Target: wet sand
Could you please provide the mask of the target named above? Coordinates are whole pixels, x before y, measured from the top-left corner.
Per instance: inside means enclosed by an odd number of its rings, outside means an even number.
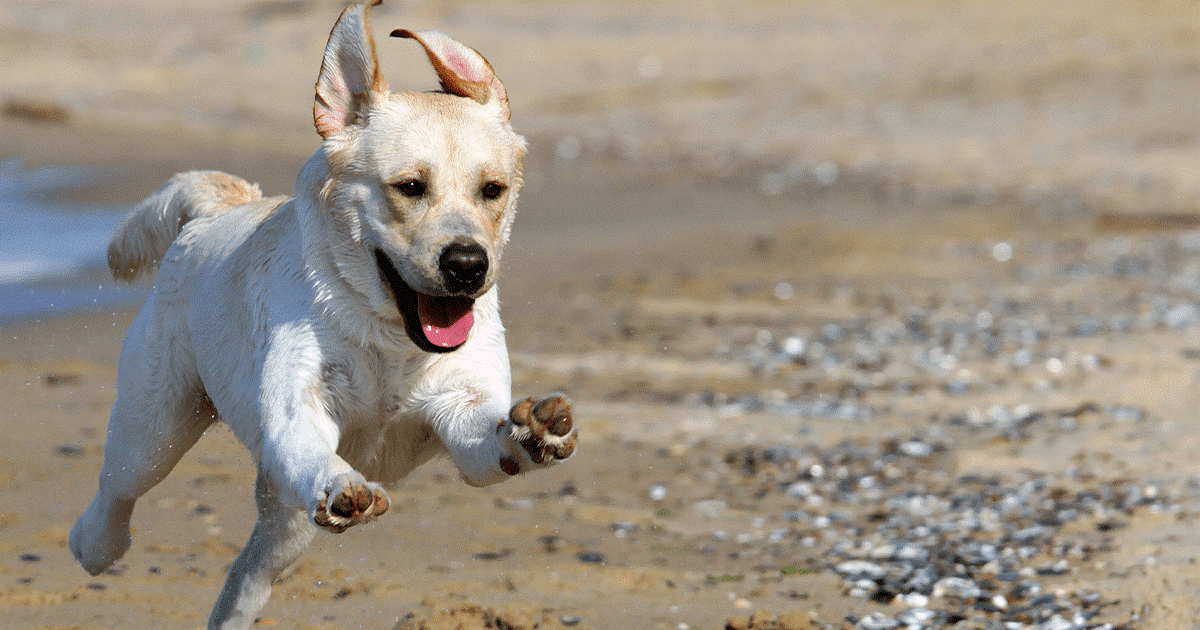
[[[934,627],[981,627],[1004,621],[1032,628],[1086,612],[1085,626],[1195,628],[1200,442],[1192,417],[1198,401],[1197,223],[1197,17],[1167,5],[1015,4],[1002,16],[988,3],[843,3],[836,6],[528,3],[387,4],[376,14],[377,35],[393,27],[441,28],[485,52],[505,81],[532,151],[514,239],[505,254],[502,293],[517,395],[565,390],[579,402],[580,453],[561,467],[479,491],[462,484],[447,461],[433,463],[390,491],[394,509],[374,524],[319,539],[280,583],[258,626],[306,628],[741,628],[860,627],[919,608],[935,612]],[[0,121],[0,156],[103,167],[111,177],[70,193],[82,200],[136,201],[177,169],[220,168],[260,182],[268,194],[286,191],[317,141],[307,117],[320,49],[339,7],[332,2],[163,2],[0,3],[1,51],[12,63],[0,83],[0,103],[41,103],[47,109],[9,108]],[[86,313],[6,328],[0,356],[0,463],[0,608],[15,627],[202,627],[228,567],[253,523],[252,465],[227,430],[215,427],[135,512],[133,549],[110,573],[90,578],[69,557],[66,533],[95,490],[121,338],[133,312]],[[914,564],[886,555],[887,545],[917,548],[943,576],[970,580],[982,593],[964,597],[909,585]],[[416,50],[381,40],[384,72],[397,88],[433,82]]]

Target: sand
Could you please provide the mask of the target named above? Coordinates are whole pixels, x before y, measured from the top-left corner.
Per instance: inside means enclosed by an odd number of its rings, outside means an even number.
[[[844,627],[846,617],[900,606],[850,597],[817,546],[770,546],[765,531],[792,528],[784,499],[756,499],[751,479],[727,465],[727,455],[748,445],[872,443],[915,434],[942,435],[953,474],[1083,473],[1104,481],[1181,489],[1178,511],[1132,510],[1096,553],[1048,583],[1064,592],[1088,588],[1115,600],[1108,620],[1148,628],[1196,628],[1196,509],[1186,493],[1198,462],[1196,328],[1190,321],[1039,340],[1035,368],[1010,369],[962,358],[978,385],[962,392],[927,374],[906,375],[916,386],[845,395],[857,369],[763,368],[743,358],[792,334],[818,339],[827,325],[900,318],[907,308],[975,316],[990,304],[1027,301],[1035,319],[1153,312],[1152,294],[1179,306],[1194,296],[1187,243],[1200,206],[1197,43],[1200,17],[1170,3],[905,2],[763,3],[387,2],[374,14],[377,36],[395,27],[441,29],[485,52],[509,89],[517,128],[530,139],[531,156],[514,239],[506,253],[502,292],[518,395],[564,390],[576,399],[582,438],[578,455],[560,467],[479,491],[463,485],[445,460],[430,464],[391,491],[393,510],[376,523],[319,539],[279,585],[257,625],[294,628],[723,628],[729,618],[760,627]],[[317,141],[309,115],[320,50],[341,4],[322,0],[239,2],[0,1],[0,157],[99,168],[105,176],[65,195],[82,202],[134,202],[179,169],[220,168],[259,182],[268,193],[286,192]],[[0,612],[13,628],[202,628],[226,570],[253,524],[252,465],[228,431],[217,426],[138,507],[132,550],[110,573],[90,578],[69,557],[66,534],[96,488],[121,339],[133,308],[49,318],[0,330]],[[1070,430],[1035,426],[1021,441],[952,432],[945,419],[1000,408],[1072,409],[1082,404],[1135,406],[1146,420],[1130,425],[1081,421]],[[722,404],[743,396],[804,402],[827,396],[875,410],[868,419],[849,420]],[[393,88],[431,88],[433,75],[412,43],[379,40],[380,60]],[[1078,272],[1122,256],[1166,271],[1122,276]]]

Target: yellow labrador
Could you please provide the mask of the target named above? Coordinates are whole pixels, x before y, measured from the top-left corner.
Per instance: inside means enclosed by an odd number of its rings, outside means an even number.
[[[71,532],[70,549],[86,570],[96,575],[117,561],[130,546],[130,519],[136,499],[162,480],[216,417],[224,421],[256,458],[259,522],[234,563],[209,621],[209,628],[248,628],[269,596],[273,579],[303,551],[319,527],[337,533],[380,516],[390,504],[381,484],[397,481],[434,456],[448,454],[468,484],[481,486],[567,459],[577,443],[569,402],[562,394],[511,403],[510,369],[495,285],[498,263],[514,217],[526,144],[510,125],[506,91],[482,55],[438,32],[392,32],[422,44],[442,83],[442,92],[389,92],[376,60],[366,4],[346,8],[331,32],[316,87],[314,122],[324,142],[297,177],[295,198],[262,198],[256,186],[219,172],[182,172],[137,208],[114,235],[108,259],[116,277],[129,279],[159,266],[157,282],[125,340],[98,493]]]

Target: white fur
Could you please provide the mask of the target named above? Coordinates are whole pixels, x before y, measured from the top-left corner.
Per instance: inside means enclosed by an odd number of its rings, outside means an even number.
[[[379,484],[395,482],[432,457],[447,453],[468,483],[479,487],[509,478],[516,461],[523,472],[556,462],[535,463],[523,445],[531,439],[529,428],[510,418],[510,370],[498,306],[495,271],[515,210],[524,144],[507,123],[507,99],[450,94],[388,93],[377,69],[364,5],[347,8],[334,29],[324,59],[313,117],[325,142],[298,175],[295,198],[260,198],[256,187],[221,172],[179,174],[137,208],[114,236],[109,259],[117,276],[129,278],[161,261],[156,285],[125,339],[98,494],[71,532],[70,549],[89,572],[99,574],[130,547],[129,527],[134,501],[162,479],[214,420],[222,419],[254,455],[259,469],[257,492],[260,519],[245,549],[235,562],[208,624],[210,628],[247,628],[269,596],[271,580],[300,554],[320,524],[334,532],[371,519],[388,506]],[[473,306],[475,323],[465,344],[442,355],[421,351],[407,335],[391,289],[382,278],[373,251],[387,252],[407,285],[427,294],[438,292],[438,254],[455,237],[481,242],[493,264]],[[331,516],[328,503],[357,488],[375,499],[370,508],[351,519]],[[422,177],[430,192],[419,200],[398,194],[394,184],[408,177]],[[480,198],[480,185],[494,180],[507,188],[501,199]],[[442,35],[424,34],[457,54],[478,54]],[[573,433],[547,437],[555,446],[574,439]]]

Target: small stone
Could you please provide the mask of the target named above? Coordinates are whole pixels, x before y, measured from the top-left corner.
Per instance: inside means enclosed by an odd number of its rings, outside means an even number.
[[[897,615],[897,620],[902,624],[907,626],[922,627],[930,625],[936,617],[935,611],[922,607],[917,607],[903,611]]]
[[[890,630],[898,627],[902,624],[894,618],[888,616],[878,612],[874,612],[863,617],[854,625],[862,630]]]
[[[635,523],[627,522],[610,523],[610,530],[619,535],[620,537],[636,531],[638,528]]]
[[[578,560],[584,563],[595,564],[604,564],[606,561],[606,557],[604,553],[589,551],[581,551],[576,556]]]
[[[860,598],[870,598],[874,596],[878,590],[878,585],[873,579],[862,578],[853,581],[847,594],[851,597]]]
[[[1063,575],[1069,572],[1070,568],[1068,562],[1064,559],[1053,563],[1045,565],[1036,569],[1036,574],[1044,576],[1054,576]]]
[[[928,605],[930,601],[929,597],[920,593],[914,592],[899,595],[896,599],[901,604],[914,608],[922,608]]]
[[[790,300],[795,294],[794,288],[790,282],[782,281],[776,284],[774,288],[774,296],[779,300]]]
[[[1078,626],[1070,621],[1055,613],[1051,618],[1038,626],[1038,630],[1077,630]]]
[[[698,516],[708,518],[717,518],[723,515],[727,511],[728,506],[723,500],[716,499],[702,501],[692,504],[691,508],[692,512]]]
[[[80,383],[82,379],[81,375],[77,374],[53,373],[43,375],[43,381],[47,387],[59,387],[76,385]]]
[[[966,600],[973,600],[983,595],[982,589],[973,581],[965,578],[953,577],[948,577],[938,580],[934,585],[932,591],[933,597],[954,597]]]
[[[85,449],[78,445],[60,445],[55,448],[55,454],[61,457],[82,457],[85,453]]]
[[[505,549],[497,552],[482,552],[471,555],[474,560],[490,561],[501,560],[512,554],[512,549]]]
[[[803,481],[798,481],[789,485],[785,492],[787,496],[794,498],[802,498],[810,496],[814,494],[814,489],[811,483]]]
[[[833,568],[836,572],[848,578],[866,578],[872,580],[882,579],[887,573],[886,569],[882,565],[872,562],[857,560],[852,560],[839,563]]]
[[[933,447],[927,443],[915,440],[910,440],[904,442],[899,445],[898,450],[903,454],[910,457],[919,458],[927,458],[933,454]]]

